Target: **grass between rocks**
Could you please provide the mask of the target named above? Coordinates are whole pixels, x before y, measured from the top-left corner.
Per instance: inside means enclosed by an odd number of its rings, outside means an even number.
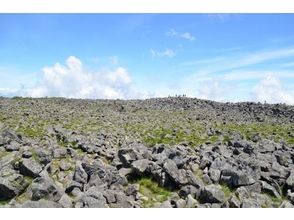
[[[158,183],[157,183],[150,178],[146,177],[143,177],[136,181],[137,184],[139,184],[139,192],[145,197],[141,200],[143,200],[143,207],[147,208],[150,207],[155,207],[153,206],[157,203],[161,203],[165,201],[170,197],[171,193],[171,191],[159,186]]]
[[[47,129],[52,126],[59,125],[69,130],[86,133],[97,132],[101,131],[112,134],[120,134],[119,138],[130,139],[135,139],[143,142],[150,147],[159,144],[175,145],[183,142],[190,146],[196,147],[207,142],[213,143],[220,140],[227,143],[232,137],[232,132],[237,132],[248,139],[251,139],[254,134],[259,134],[261,137],[271,139],[275,141],[284,141],[289,144],[294,144],[294,124],[281,124],[265,122],[253,123],[230,123],[224,124],[216,119],[208,123],[194,119],[195,112],[191,110],[184,111],[180,110],[171,111],[151,109],[145,110],[128,111],[121,114],[116,112],[109,114],[103,112],[103,106],[98,105],[88,106],[86,111],[73,111],[70,105],[66,105],[61,108],[59,104],[50,99],[46,99],[47,105],[42,106],[38,106],[38,114],[33,114],[34,106],[38,104],[37,100],[16,97],[11,100],[19,108],[13,108],[13,116],[4,112],[0,112],[0,120],[5,126],[15,130],[26,137],[35,138],[41,138],[47,135]],[[209,134],[206,132],[211,128],[221,132]],[[31,101],[37,101],[34,105],[31,105]]]
[[[284,200],[286,199],[282,196],[281,198],[278,198],[268,193],[264,193],[264,195],[265,195],[269,198],[272,203],[273,204],[266,204],[262,207],[264,208],[271,207],[277,208],[282,204],[283,200]]]
[[[7,201],[1,201],[0,199],[0,207],[3,206],[7,205],[10,201],[9,200]]]
[[[223,132],[238,132],[242,135],[248,139],[251,139],[253,135],[258,134],[262,137],[265,138],[271,139],[277,142],[282,141],[284,141],[289,144],[294,144],[294,124],[282,124],[284,125],[278,124],[259,123],[241,124],[232,123],[230,124],[224,124],[226,125],[220,124],[216,125],[216,128],[222,131]],[[226,136],[226,140],[230,140],[229,136]]]
[[[233,194],[235,190],[230,188],[230,187],[225,184],[220,184],[220,186],[225,195],[225,196],[227,199]]]

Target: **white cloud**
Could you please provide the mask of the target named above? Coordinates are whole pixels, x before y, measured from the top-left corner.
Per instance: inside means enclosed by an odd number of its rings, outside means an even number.
[[[189,33],[190,32],[186,32],[182,34],[181,33],[180,37],[186,39],[190,41],[194,41],[195,39],[196,38]]]
[[[176,54],[173,50],[169,49],[165,49],[164,51],[158,51],[153,49],[149,49],[151,50],[149,51],[151,55],[153,58],[158,57],[166,57],[171,58],[175,56]]]
[[[263,102],[265,101],[269,103],[281,103],[294,104],[294,92],[286,91],[283,87],[282,82],[276,77],[269,75],[263,79],[253,88],[252,92],[257,102],[258,101]]]
[[[173,29],[170,29],[167,33],[166,31],[166,36],[170,37],[174,37],[181,38],[186,40],[193,41],[196,39],[192,34],[188,32],[180,33]]]
[[[94,99],[98,98],[115,99],[119,98],[120,99],[139,98],[147,96],[134,90],[133,91],[131,84],[132,80],[127,70],[122,67],[118,67],[113,70],[104,69],[98,72],[92,72],[84,68],[81,60],[71,55],[66,61],[66,65],[62,65],[58,63],[50,67],[43,68],[42,73],[42,80],[37,85],[18,92],[24,96],[37,97],[54,96],[72,98],[87,98]]]

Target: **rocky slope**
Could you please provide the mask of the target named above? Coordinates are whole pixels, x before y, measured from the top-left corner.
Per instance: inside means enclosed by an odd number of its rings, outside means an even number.
[[[11,99],[0,97],[0,207],[190,207],[294,207],[294,106],[253,103],[220,103],[183,97],[174,97],[157,99],[120,101],[122,100],[76,100],[57,98],[36,99],[15,97]]]

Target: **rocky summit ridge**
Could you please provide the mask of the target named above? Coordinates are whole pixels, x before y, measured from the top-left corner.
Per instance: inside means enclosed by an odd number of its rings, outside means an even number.
[[[1,97],[0,102],[0,207],[44,207],[48,208],[71,207],[79,208],[136,207],[191,208],[216,207],[246,208],[251,207],[294,207],[294,106],[282,104],[266,104],[249,102],[239,103],[223,103],[184,97],[157,98],[144,100],[87,100],[56,98],[42,98],[38,99],[17,97],[7,98]]]

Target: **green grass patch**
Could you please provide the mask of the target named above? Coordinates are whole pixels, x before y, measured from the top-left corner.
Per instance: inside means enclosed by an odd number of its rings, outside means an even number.
[[[10,201],[11,200],[5,201],[1,201],[0,199],[0,207],[3,206],[7,205]]]
[[[271,200],[271,204],[264,204],[263,207],[264,208],[272,207],[277,208],[280,206],[285,198],[284,197],[278,198],[268,193],[262,193],[265,195]]]
[[[230,187],[225,184],[221,184],[220,186],[225,195],[226,198],[228,198],[236,191],[230,188]]]
[[[147,198],[147,199],[143,201],[143,207],[147,208],[150,207],[154,207],[155,204],[159,202],[160,203],[161,203],[167,200],[171,194],[171,191],[159,186],[157,182],[154,181],[150,178],[144,177],[135,182],[139,184],[139,191],[143,196]]]
[[[242,135],[248,139],[251,139],[253,135],[258,134],[263,138],[265,138],[273,140],[277,142],[284,141],[289,144],[294,144],[294,139],[293,135],[294,128],[294,124],[281,124],[259,123],[247,123],[241,124],[231,123],[229,124],[215,124],[216,128],[224,132],[229,133],[234,132],[238,132]],[[227,134],[224,139],[228,141],[230,137]]]

